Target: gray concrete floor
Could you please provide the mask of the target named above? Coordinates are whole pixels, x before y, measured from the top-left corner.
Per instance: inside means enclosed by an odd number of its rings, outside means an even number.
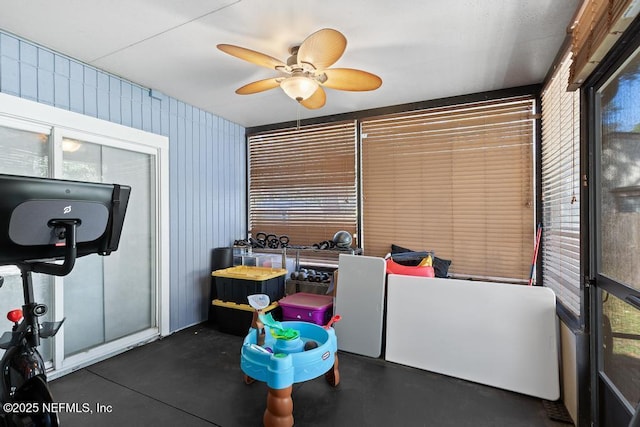
[[[245,384],[240,366],[241,337],[222,333],[206,323],[183,330],[163,339],[131,350],[120,355],[52,381],[50,385],[55,401],[80,404],[89,409],[88,413],[60,412],[61,426],[221,426],[228,427],[261,426],[266,403],[267,388],[265,383]],[[427,426],[564,427],[568,425],[550,420],[540,399],[366,357],[339,352],[340,384],[333,389],[322,377],[294,385],[292,396],[294,404],[295,426],[374,426]]]

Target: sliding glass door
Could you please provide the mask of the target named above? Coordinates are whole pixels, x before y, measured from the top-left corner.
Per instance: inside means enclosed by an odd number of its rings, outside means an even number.
[[[153,155],[70,138],[62,138],[63,154],[62,178],[83,181],[125,184],[131,186],[132,190],[119,250],[107,257],[91,256],[79,259],[72,273],[65,278],[64,291],[65,332],[64,353],[68,356],[145,329],[156,327],[155,293],[155,258],[155,201],[153,179],[155,168]]]
[[[168,292],[166,242],[168,230],[167,176],[168,142],[166,137],[155,135],[0,94],[0,173],[129,185],[132,189],[118,250],[108,256],[90,255],[78,258],[71,273],[63,277],[33,274],[34,291],[37,302],[49,305],[49,311],[43,320],[65,320],[63,327],[55,337],[42,341],[41,350],[48,366],[53,369],[51,378],[168,333]],[[0,275],[6,279],[0,291],[0,332],[10,329],[12,325],[4,317],[5,312],[23,305],[21,279],[18,269],[12,266],[0,266]]]
[[[640,401],[640,275],[639,257],[640,251],[640,102],[640,48],[610,69],[609,77],[595,88],[593,99],[595,118],[595,190],[593,207],[595,223],[594,234],[594,259],[596,299],[595,310],[596,401],[598,426],[626,426]]]
[[[8,174],[44,177],[48,175],[50,160],[48,141],[50,134],[50,128],[33,124],[0,119],[0,173]],[[22,282],[19,270],[12,266],[0,266],[0,274],[4,279],[4,283],[0,290],[0,334],[5,331],[9,331],[13,325],[5,316],[8,311],[20,308],[24,302],[23,297]],[[33,274],[34,296],[37,302],[46,304],[52,308],[54,300],[53,287],[53,281],[50,277],[38,274]],[[43,339],[40,350],[45,359],[50,360],[52,356],[52,341]],[[52,310],[44,318],[44,320],[53,320],[55,315]]]

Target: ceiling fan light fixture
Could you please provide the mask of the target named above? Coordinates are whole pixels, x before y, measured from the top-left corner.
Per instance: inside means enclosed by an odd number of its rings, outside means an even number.
[[[314,80],[308,77],[302,76],[291,76],[283,80],[280,85],[284,92],[291,98],[299,102],[306,100],[313,95],[318,88],[318,83]]]
[[[311,110],[322,108],[326,102],[325,88],[348,91],[367,91],[374,90],[380,87],[382,83],[380,77],[365,71],[349,68],[329,68],[338,61],[344,52],[347,42],[345,36],[335,29],[324,28],[308,36],[301,44],[293,46],[288,52],[292,55],[284,62],[265,54],[249,49],[227,44],[217,44],[218,49],[230,55],[257,65],[265,67],[279,72],[280,76],[256,81],[246,84],[235,91],[239,95],[254,94],[275,88],[280,86],[287,96],[295,100],[302,106]]]

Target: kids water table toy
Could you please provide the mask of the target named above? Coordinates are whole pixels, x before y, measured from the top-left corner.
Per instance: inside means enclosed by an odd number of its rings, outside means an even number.
[[[293,405],[291,394],[293,384],[310,380],[324,375],[331,386],[338,386],[339,380],[337,349],[337,341],[335,330],[330,326],[325,327],[307,322],[291,321],[277,322],[269,315],[260,314],[259,318],[264,327],[264,336],[261,336],[261,329],[252,327],[244,340],[241,352],[241,368],[245,375],[245,382],[249,384],[256,380],[266,382],[269,390],[263,422],[266,427],[277,426],[293,426]],[[257,343],[264,340],[263,346]]]

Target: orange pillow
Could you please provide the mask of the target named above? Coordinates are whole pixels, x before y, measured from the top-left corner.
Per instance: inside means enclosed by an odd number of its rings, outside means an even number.
[[[392,274],[397,274],[413,276],[431,277],[435,277],[435,272],[433,266],[407,266],[395,263],[391,257],[386,260],[386,272]]]

